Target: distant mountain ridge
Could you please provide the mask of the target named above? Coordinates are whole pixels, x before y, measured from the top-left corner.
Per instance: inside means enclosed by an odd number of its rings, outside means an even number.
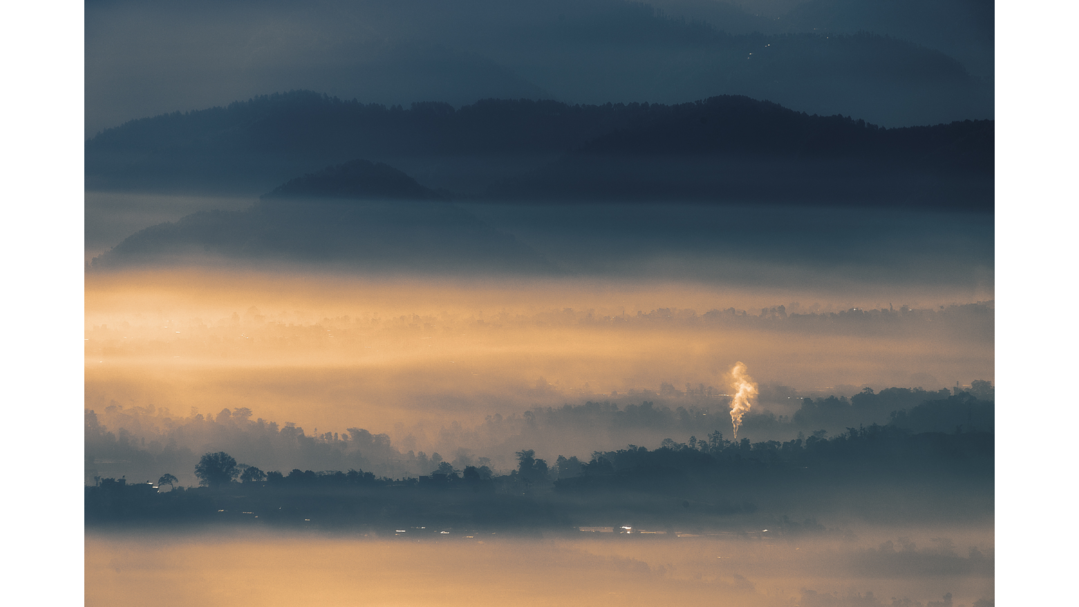
[[[634,126],[600,136],[541,169],[500,182],[487,191],[491,199],[567,201],[578,200],[672,200],[807,203],[934,207],[992,212],[994,171],[994,122],[968,121],[936,126],[884,129],[845,117],[806,116],[774,104],[737,97],[717,97],[702,102],[664,108]]]
[[[772,103],[739,96],[724,96],[678,105],[644,104],[571,105],[554,101],[488,100],[457,109],[441,103],[414,104],[408,109],[344,101],[305,90],[261,97],[220,108],[133,121],[86,142],[87,189],[145,190],[197,188],[213,191],[265,192],[296,175],[311,174],[360,158],[400,169],[399,185],[419,199],[444,198],[446,189],[463,198],[585,197],[613,198],[625,192],[715,201],[789,198],[800,193],[793,177],[802,173],[817,183],[811,189],[815,198],[828,199],[831,190],[842,191],[849,177],[865,182],[843,196],[867,199],[900,195],[919,204],[946,204],[959,195],[959,206],[990,208],[993,170],[993,121],[978,121],[887,130],[852,118],[809,116]],[[736,169],[739,186],[708,185],[720,155],[751,166]],[[789,172],[789,187],[776,192],[777,171]],[[631,188],[605,187],[607,183],[640,184]],[[614,177],[600,177],[611,172],[602,165],[616,165]],[[667,175],[658,171],[663,162],[671,165]],[[638,166],[647,157],[657,162]],[[426,185],[404,183],[413,178]],[[633,179],[617,177],[628,171]]]

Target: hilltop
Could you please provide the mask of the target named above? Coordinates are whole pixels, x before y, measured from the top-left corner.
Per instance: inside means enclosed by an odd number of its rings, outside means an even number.
[[[406,174],[383,163],[372,163],[360,158],[343,164],[334,166],[290,180],[262,197],[263,199],[286,198],[330,198],[364,200],[370,199],[381,200],[440,200],[448,198],[448,193],[434,191],[419,184]]]

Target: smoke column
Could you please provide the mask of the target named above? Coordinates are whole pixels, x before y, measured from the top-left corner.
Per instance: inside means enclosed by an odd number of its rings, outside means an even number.
[[[730,384],[733,394],[730,413],[733,427],[735,440],[737,440],[737,433],[742,421],[743,415],[751,409],[751,399],[756,397],[758,393],[758,387],[746,373],[745,363],[737,362],[732,369],[730,374],[732,379]]]

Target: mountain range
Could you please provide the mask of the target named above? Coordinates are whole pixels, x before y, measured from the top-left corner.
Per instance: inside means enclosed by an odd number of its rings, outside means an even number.
[[[88,190],[167,191],[260,194],[293,178],[358,159],[391,165],[433,190],[446,190],[461,198],[496,201],[531,199],[687,200],[707,202],[810,201],[817,203],[931,207],[991,210],[993,202],[993,121],[968,121],[933,126],[887,129],[845,116],[810,116],[768,102],[730,95],[679,105],[642,104],[571,105],[554,101],[488,100],[456,109],[445,103],[414,103],[409,109],[345,101],[305,90],[254,98],[225,107],[137,120],[106,131],[86,143],[86,181]]]

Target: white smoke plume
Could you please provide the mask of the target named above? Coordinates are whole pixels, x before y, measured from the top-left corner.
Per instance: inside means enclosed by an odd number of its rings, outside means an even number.
[[[742,421],[744,414],[750,410],[752,404],[751,400],[758,395],[758,386],[746,372],[746,365],[740,361],[735,364],[730,373],[731,377],[732,398],[730,415],[731,415],[735,441],[737,438],[737,433]]]

